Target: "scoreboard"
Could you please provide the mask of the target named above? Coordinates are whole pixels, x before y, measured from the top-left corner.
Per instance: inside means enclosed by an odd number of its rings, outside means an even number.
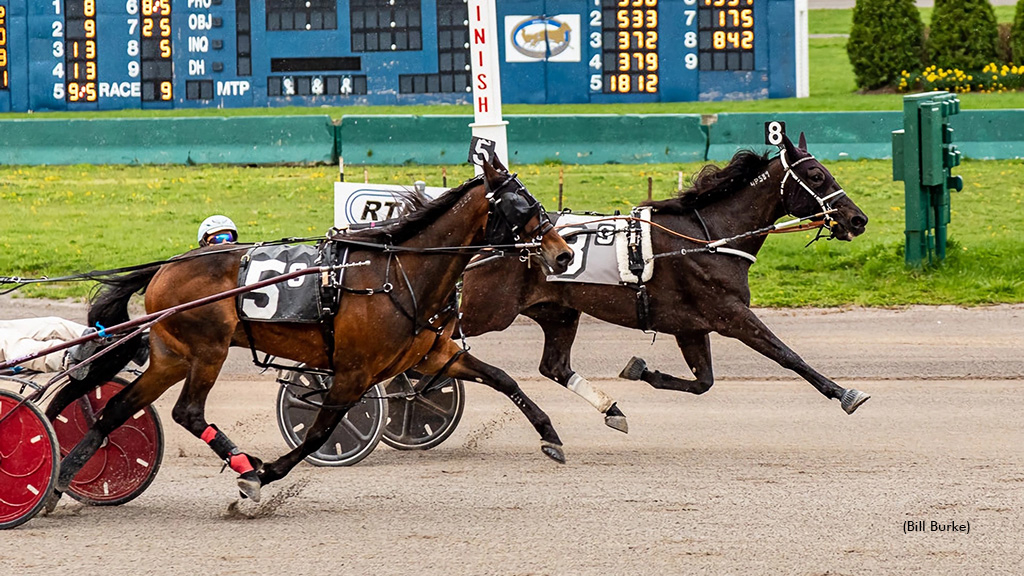
[[[248,107],[463,103],[471,102],[470,31],[466,0],[0,0],[0,111],[102,110],[140,108]],[[613,103],[793,97],[805,72],[800,64],[800,10],[806,11],[806,0],[498,0],[497,5],[502,94],[505,103]]]

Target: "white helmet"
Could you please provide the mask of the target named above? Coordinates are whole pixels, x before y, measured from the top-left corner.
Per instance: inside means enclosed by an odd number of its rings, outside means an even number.
[[[200,246],[205,246],[209,245],[208,239],[212,236],[221,233],[227,232],[231,234],[230,242],[235,242],[238,236],[236,227],[232,220],[222,215],[214,215],[205,219],[199,227],[198,232],[197,239]]]

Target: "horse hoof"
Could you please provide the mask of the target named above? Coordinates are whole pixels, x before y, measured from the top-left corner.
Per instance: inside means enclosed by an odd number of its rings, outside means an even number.
[[[624,433],[628,433],[628,425],[624,413],[618,408],[617,403],[613,403],[605,413],[605,421],[606,425]]]
[[[633,356],[627,363],[620,373],[619,378],[630,380],[640,380],[643,373],[647,368],[646,362],[641,358]]]
[[[852,414],[856,409],[870,398],[870,395],[851,388],[846,390],[841,397],[841,406],[847,414]]]
[[[237,482],[241,497],[250,499],[257,503],[260,501],[260,497],[261,483],[255,471],[249,471],[240,475]]]
[[[605,422],[606,426],[624,433],[628,434],[628,424],[625,416],[621,416],[605,415]]]
[[[542,451],[545,455],[559,463],[564,464],[566,460],[561,446],[548,442],[542,440],[541,447]]]

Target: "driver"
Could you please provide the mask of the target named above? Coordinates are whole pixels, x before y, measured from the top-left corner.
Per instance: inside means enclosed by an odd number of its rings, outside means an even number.
[[[238,238],[237,228],[231,219],[222,215],[214,215],[205,219],[199,227],[197,237],[198,242],[200,247],[222,244],[233,244],[237,242]]]

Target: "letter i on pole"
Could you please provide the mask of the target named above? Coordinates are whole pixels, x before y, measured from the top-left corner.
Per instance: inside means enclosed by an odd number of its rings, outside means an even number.
[[[470,125],[474,139],[483,139],[494,142],[494,153],[505,166],[509,165],[508,161],[506,129],[507,122],[502,119],[498,41],[497,30],[495,0],[469,0],[469,33],[471,49],[471,82],[473,94],[474,120]],[[475,169],[477,174],[482,173],[482,167],[478,162]]]

